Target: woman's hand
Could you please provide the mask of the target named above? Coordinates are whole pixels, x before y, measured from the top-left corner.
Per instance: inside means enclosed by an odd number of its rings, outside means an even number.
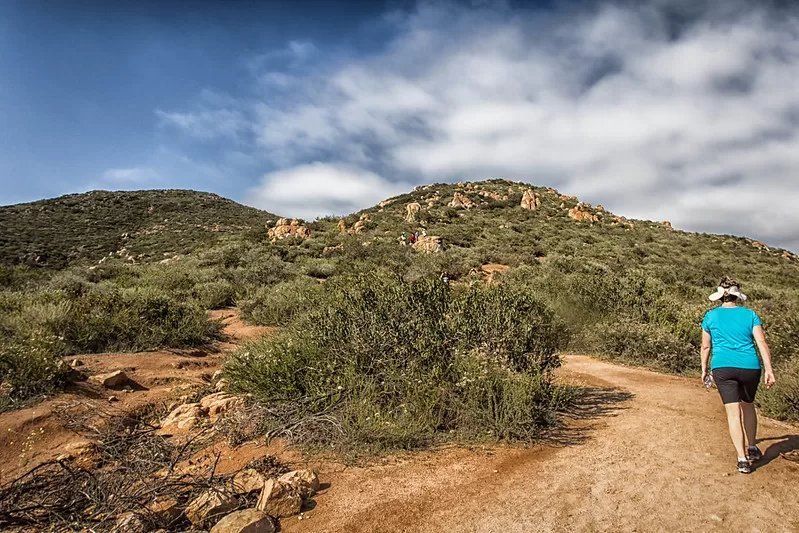
[[[776,380],[774,374],[772,370],[767,370],[765,374],[765,384],[767,388],[769,388],[773,385],[775,384]]]
[[[712,375],[706,370],[702,370],[701,376],[701,380],[704,387],[707,388],[706,384],[706,380],[709,376],[712,382]]]

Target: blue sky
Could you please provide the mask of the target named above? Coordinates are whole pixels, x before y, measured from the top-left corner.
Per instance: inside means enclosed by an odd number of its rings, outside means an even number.
[[[185,188],[209,191],[281,214],[310,218],[353,211],[423,183],[504,177],[550,186],[629,217],[670,220],[675,227],[696,231],[743,234],[798,251],[799,149],[799,11],[789,3],[754,3],[741,0],[555,1],[528,3],[497,0],[356,2],[295,2],[217,1],[3,0],[0,7],[0,205],[95,189]]]

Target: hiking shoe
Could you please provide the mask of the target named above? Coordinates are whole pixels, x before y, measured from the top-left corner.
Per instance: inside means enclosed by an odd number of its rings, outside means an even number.
[[[747,459],[752,462],[758,461],[758,460],[762,459],[763,455],[759,448],[756,446],[749,446],[747,452]]]
[[[750,474],[752,471],[749,461],[745,460],[739,460],[737,468],[739,473],[748,474]]]

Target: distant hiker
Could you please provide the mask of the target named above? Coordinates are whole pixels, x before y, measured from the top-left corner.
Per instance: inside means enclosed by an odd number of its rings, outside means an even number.
[[[426,236],[426,230],[422,230],[422,236]]]
[[[406,246],[406,237],[405,232],[402,232],[400,239],[400,241],[401,245]]]
[[[450,279],[448,272],[445,270],[441,272],[440,278],[443,283],[448,287],[449,287]]]
[[[416,242],[417,238],[415,233],[412,233],[410,236],[410,244],[412,245]]]
[[[738,471],[747,474],[752,472],[751,464],[762,458],[762,453],[756,444],[757,415],[753,404],[761,375],[761,366],[755,347],[756,343],[763,363],[766,387],[771,387],[775,382],[769,347],[766,342],[760,318],[754,311],[738,305],[748,298],[740,290],[738,282],[725,276],[714,293],[709,296],[710,301],[722,300],[721,306],[706,312],[702,324],[701,370],[703,383],[708,386],[706,379],[709,375],[717,387],[726,410],[730,435],[738,456]],[[708,375],[708,360],[712,373]]]

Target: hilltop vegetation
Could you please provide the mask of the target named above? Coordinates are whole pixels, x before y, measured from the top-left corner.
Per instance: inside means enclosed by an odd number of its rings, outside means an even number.
[[[778,373],[778,384],[760,399],[768,414],[786,419],[799,419],[799,357],[794,355],[799,338],[799,263],[793,254],[743,237],[689,233],[673,229],[666,223],[625,219],[552,190],[503,180],[466,184],[436,184],[420,188],[344,218],[325,218],[306,224],[311,236],[296,231],[303,221],[271,228],[276,240],[254,222],[276,219],[264,213],[248,218],[248,228],[224,232],[224,237],[181,250],[181,233],[160,233],[159,253],[141,258],[141,265],[114,257],[89,269],[79,264],[48,274],[18,266],[0,268],[3,345],[25,346],[61,330],[58,320],[23,318],[23,309],[36,308],[43,317],[72,317],[72,306],[87,310],[82,301],[98,302],[97,314],[128,306],[127,299],[155,293],[182,318],[168,323],[186,325],[185,335],[160,338],[152,344],[195,343],[214,336],[213,328],[203,330],[196,321],[198,310],[236,304],[252,322],[286,327],[278,337],[241,349],[228,366],[235,386],[272,399],[324,393],[325,382],[297,371],[328,359],[336,348],[321,341],[342,338],[345,321],[366,329],[377,327],[375,315],[387,323],[403,325],[439,295],[431,289],[403,306],[356,313],[351,306],[365,292],[381,293],[379,286],[408,291],[438,283],[443,270],[452,281],[447,306],[470,302],[469,324],[448,331],[458,340],[467,331],[481,331],[467,337],[474,347],[483,346],[495,333],[477,326],[497,314],[487,301],[467,294],[488,282],[481,266],[497,263],[511,268],[492,274],[491,283],[501,287],[509,302],[531,298],[558,327],[536,329],[535,342],[561,350],[580,351],[679,374],[697,371],[701,315],[713,305],[706,299],[723,274],[742,280],[752,306],[763,318]],[[70,342],[59,340],[40,352],[60,355],[81,350],[130,349],[144,345],[137,341]],[[428,441],[440,421],[430,419],[423,428],[403,428],[382,440],[399,446]],[[425,254],[399,242],[402,235],[418,231],[440,237],[441,253]],[[363,359],[341,361],[350,390],[363,390]],[[138,337],[134,330],[151,331],[159,316],[131,320],[129,340]],[[377,328],[369,343],[383,339],[389,352],[410,337],[387,337]],[[439,362],[461,360],[468,346],[454,342]],[[517,383],[530,370],[499,364],[509,383]],[[535,378],[550,399],[554,393],[546,371],[538,370]],[[529,320],[521,313],[496,326],[511,330]],[[450,324],[438,314],[419,313],[423,324]],[[275,372],[293,377],[284,390],[273,389]],[[528,347],[505,345],[503,358],[531,352]],[[397,363],[388,358],[382,372],[393,377],[383,382],[395,383]],[[373,354],[376,348],[363,340],[351,353]],[[336,403],[341,422],[348,417],[354,404]],[[431,399],[430,390],[404,391],[406,397]],[[362,426],[352,425],[348,438],[363,440]],[[166,264],[158,264],[165,251],[182,255]],[[396,414],[397,405],[388,402],[375,411]],[[317,348],[292,355],[285,346]],[[536,209],[520,207],[525,192]],[[452,427],[468,435],[472,422]],[[78,338],[103,338],[100,324],[94,334]],[[67,258],[81,254],[64,246]],[[385,399],[386,390],[371,392]],[[425,330],[412,330],[424,340]],[[542,403],[556,409],[560,402]],[[522,434],[508,430],[507,437]]]
[[[246,232],[254,227],[262,227],[274,215],[241,205],[213,194],[184,190],[158,190],[123,192],[95,191],[28,203],[0,207],[0,264],[10,265],[23,264],[53,268],[62,268],[81,259],[96,262],[111,253],[128,260],[162,260],[164,252],[187,253],[217,241],[221,235]]]

